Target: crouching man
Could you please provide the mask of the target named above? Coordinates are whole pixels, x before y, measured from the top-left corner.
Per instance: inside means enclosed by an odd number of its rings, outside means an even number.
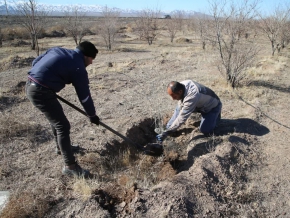
[[[217,124],[220,119],[221,115],[222,104],[219,98],[212,90],[207,87],[196,82],[191,80],[187,80],[180,82],[174,81],[170,82],[167,88],[167,93],[171,96],[173,100],[178,100],[178,104],[175,110],[173,115],[167,124],[165,130],[160,134],[156,136],[157,140],[161,142],[167,137],[169,133],[175,131],[188,119],[191,114],[195,112],[200,113],[202,117],[199,129],[204,135],[208,135],[212,134]]]

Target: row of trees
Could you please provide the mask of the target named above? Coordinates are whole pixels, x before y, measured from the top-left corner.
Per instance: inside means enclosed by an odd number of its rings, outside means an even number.
[[[168,19],[160,19],[160,10],[143,9],[135,20],[134,27],[134,32],[138,35],[141,40],[145,40],[150,46],[158,36],[160,30],[166,30],[171,42],[173,42],[177,33],[182,31],[184,26],[192,28],[198,33],[202,48],[206,49],[207,45],[213,46],[219,54],[220,60],[218,68],[234,89],[245,76],[246,69],[250,67],[258,53],[259,49],[255,41],[259,38],[256,37],[258,32],[263,33],[270,42],[272,50],[272,55],[284,48],[290,41],[290,25],[289,16],[290,10],[289,6],[277,7],[271,15],[266,16],[258,12],[259,2],[250,0],[237,1],[233,0],[209,0],[210,6],[208,14],[202,17],[194,18],[186,16],[181,12],[172,13]],[[39,9],[38,5],[35,0],[27,0],[17,5],[17,10],[20,15],[21,23],[30,34],[31,42],[31,48],[39,54],[38,39],[40,31],[44,28],[47,23],[48,12]],[[68,7],[65,11],[65,29],[77,45],[82,41],[83,37],[87,34],[89,27],[86,23],[87,18],[78,6]],[[102,24],[98,28],[98,33],[103,39],[108,50],[112,49],[117,33],[120,28],[118,25],[119,12],[105,7],[102,12]]]
[[[245,0],[237,2],[233,0],[223,1],[212,0],[210,3],[210,13],[211,17],[200,19],[198,23],[200,36],[203,48],[205,49],[206,43],[211,43],[218,52],[220,59],[218,69],[229,83],[234,88],[242,81],[247,74],[247,69],[251,67],[259,51],[257,40],[261,40],[261,37],[257,37],[257,33],[261,32],[267,37],[271,44],[272,52],[274,56],[276,49],[279,53],[282,47],[283,49],[290,41],[290,21],[289,19],[290,7],[284,6],[282,10],[279,6],[276,8],[271,16],[264,16],[258,11],[259,1]],[[249,37],[252,33],[253,37],[249,41]]]

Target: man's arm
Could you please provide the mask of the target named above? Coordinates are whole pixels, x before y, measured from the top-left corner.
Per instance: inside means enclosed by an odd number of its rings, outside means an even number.
[[[183,106],[179,112],[179,107],[181,106],[177,106],[173,115],[168,123],[165,130],[160,134],[157,135],[156,138],[159,142],[162,142],[170,133],[175,131],[187,120],[190,115],[195,109],[195,108],[197,100],[196,98],[195,101],[191,103],[189,102],[185,102]]]
[[[178,115],[175,120],[174,120],[170,126],[168,126],[166,131],[169,132],[173,132],[177,130],[189,117],[191,114],[195,109],[199,98],[199,94],[197,92],[186,97],[184,100],[183,106],[180,111]]]
[[[76,92],[81,103],[84,109],[89,117],[93,117],[96,116],[96,112],[93,101],[91,97],[89,86],[89,81],[87,73],[85,69],[80,69],[78,68],[76,73],[76,77],[75,77],[73,82],[72,83],[75,88]]]
[[[168,127],[166,131],[169,132],[173,132],[177,130],[184,122],[185,124],[185,122],[193,111],[194,111],[194,107],[193,109],[190,109],[192,108],[186,105],[184,105],[176,118],[172,124]]]

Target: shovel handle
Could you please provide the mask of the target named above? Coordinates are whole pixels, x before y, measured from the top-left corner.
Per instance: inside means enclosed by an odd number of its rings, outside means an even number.
[[[107,125],[100,121],[99,120],[99,124],[108,130],[117,135],[123,139],[128,143],[138,148],[139,149],[143,150],[145,149],[141,146],[133,142],[133,141],[128,138],[124,136]],[[56,94],[56,97],[61,101],[73,108],[82,114],[86,116],[87,116],[86,112],[81,109],[75,105],[63,98]]]

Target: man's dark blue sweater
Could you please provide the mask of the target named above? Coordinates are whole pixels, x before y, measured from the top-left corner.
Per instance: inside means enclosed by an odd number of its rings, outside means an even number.
[[[56,47],[48,50],[44,53],[36,58],[32,63],[32,68],[28,73],[30,79],[39,84],[54,91],[54,92],[58,92],[65,87],[66,84],[71,84],[74,86],[79,99],[83,106],[86,112],[90,117],[95,115],[96,113],[92,98],[91,97],[89,86],[89,81],[84,60],[84,56],[80,50],[78,49],[73,50]]]

